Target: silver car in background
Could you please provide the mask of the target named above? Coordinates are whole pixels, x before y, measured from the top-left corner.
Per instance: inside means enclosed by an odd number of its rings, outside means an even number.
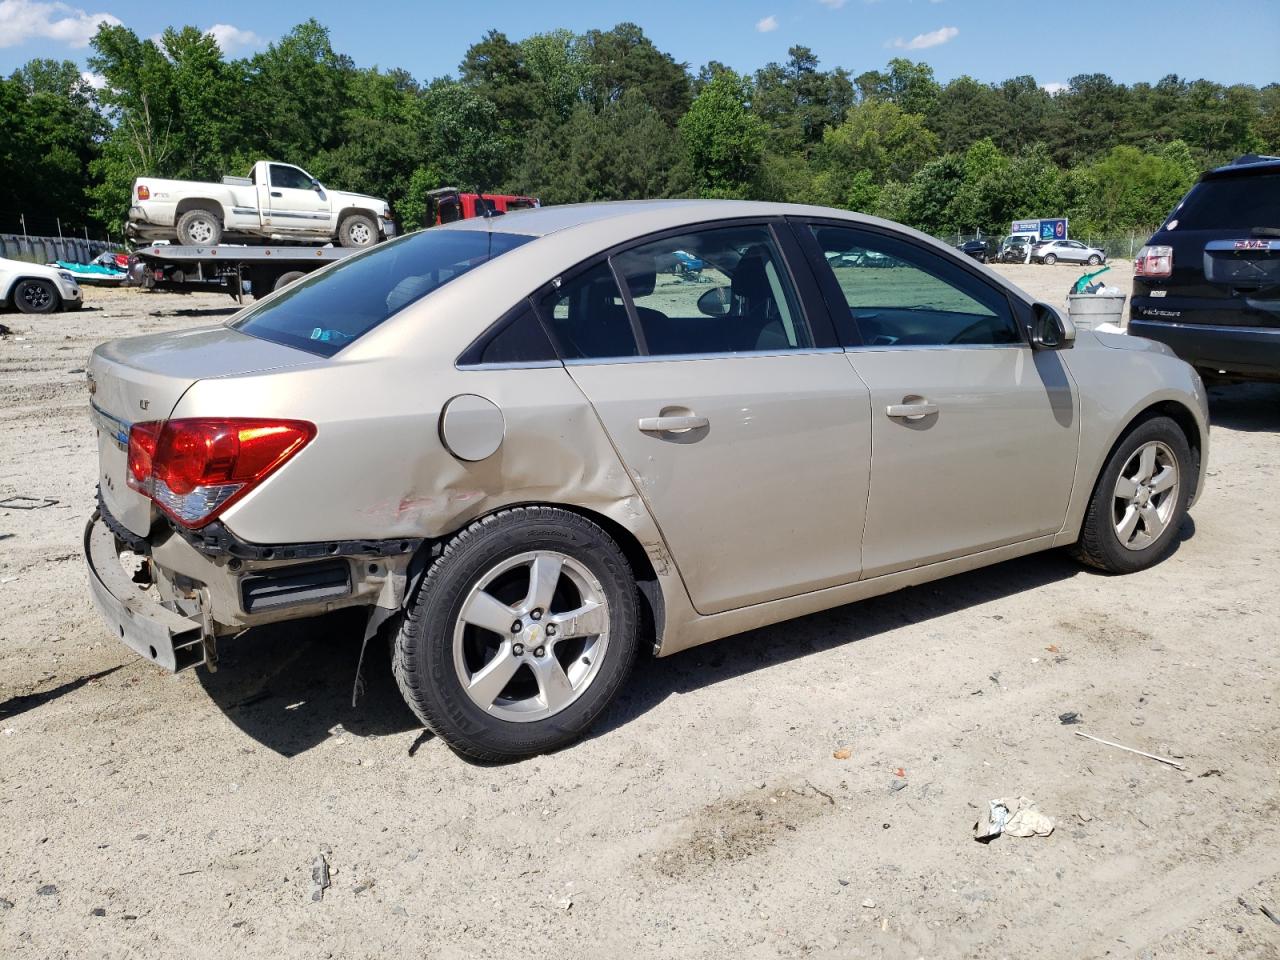
[[[1059,261],[1092,265],[1098,265],[1106,261],[1106,253],[1099,249],[1088,246],[1076,240],[1052,240],[1036,243],[1032,248],[1031,261],[1051,265]]]
[[[642,646],[660,654],[1059,545],[1106,572],[1139,571],[1165,556],[1203,483],[1208,441],[1206,397],[1197,374],[1160,344],[1081,329],[974,261],[915,231],[881,220],[819,207],[724,201],[658,201],[542,208],[433,228],[382,244],[310,275],[217,326],[116,341],[97,347],[88,370],[100,457],[98,509],[84,531],[91,589],[110,629],[135,651],[169,669],[216,664],[218,642],[247,628],[353,606],[369,611],[365,639],[391,633],[394,675],[411,710],[456,750],[496,761],[558,748],[582,734],[623,686]]]

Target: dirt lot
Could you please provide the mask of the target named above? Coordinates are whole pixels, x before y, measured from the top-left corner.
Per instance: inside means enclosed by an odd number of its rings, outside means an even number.
[[[555,755],[499,768],[471,765],[420,733],[383,665],[374,666],[363,706],[349,706],[358,625],[339,619],[250,634],[223,646],[223,670],[168,676],[134,657],[107,634],[88,598],[77,543],[92,501],[95,456],[81,369],[93,344],[115,336],[214,322],[231,313],[226,297],[89,291],[84,313],[39,320],[5,315],[13,334],[0,339],[0,498],[21,494],[58,500],[43,510],[0,509],[0,957],[471,957],[478,956],[849,957],[1280,957],[1280,927],[1256,908],[1280,909],[1280,496],[1280,387],[1215,388],[1209,485],[1174,556],[1154,570],[1120,580],[1082,571],[1061,553],[1044,554],[749,634],[640,666],[628,691],[588,741]],[[1057,821],[1051,837],[975,843],[970,829],[987,799],[1022,794]],[[1077,269],[1015,265],[1004,269],[1027,289],[1060,303]],[[1073,736],[1077,729],[1182,760],[1185,772]],[[332,869],[331,887],[313,902],[311,866],[322,851]],[[1080,726],[1060,725],[1063,711],[1079,711]],[[1127,288],[1127,264],[1112,273]]]

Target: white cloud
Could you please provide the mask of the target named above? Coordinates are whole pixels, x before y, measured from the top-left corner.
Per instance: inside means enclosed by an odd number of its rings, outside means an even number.
[[[31,39],[53,40],[77,48],[86,47],[101,24],[120,25],[121,20],[105,12],[93,13],[58,2],[37,2],[33,0],[0,0],[0,48],[20,45]]]
[[[107,83],[106,79],[103,75],[91,72],[85,71],[81,73],[81,78],[87,85],[96,90],[103,89]]]
[[[1051,95],[1060,93],[1069,89],[1067,83],[1057,82],[1049,82],[1041,85],[1042,89]]]
[[[944,44],[955,38],[960,33],[957,27],[946,26],[934,31],[918,35],[907,41],[899,37],[886,45],[897,49],[914,50],[927,49]]]
[[[755,28],[758,32],[765,33],[775,31],[778,27],[777,17],[772,14],[763,18],[756,23]]]
[[[219,23],[210,27],[206,33],[212,36],[222,50],[225,55],[244,49],[249,49],[262,46],[264,42],[262,38],[251,30],[245,30],[232,25]]]

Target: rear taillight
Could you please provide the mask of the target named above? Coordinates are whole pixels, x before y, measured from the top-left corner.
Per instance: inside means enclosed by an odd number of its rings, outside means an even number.
[[[151,498],[161,510],[180,523],[191,528],[202,527],[291,458],[316,435],[316,427],[309,422],[289,420],[195,418],[133,424],[129,433],[127,485]]]
[[[144,184],[139,184],[136,189],[137,200],[141,201],[150,199],[150,194],[149,187]]]
[[[1161,245],[1159,246],[1144,246],[1139,252],[1134,264],[1134,275],[1149,277],[1167,277],[1171,276],[1173,264],[1173,247]]]

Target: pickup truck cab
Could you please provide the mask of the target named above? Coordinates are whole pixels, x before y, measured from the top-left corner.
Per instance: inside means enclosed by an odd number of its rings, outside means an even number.
[[[173,240],[185,245],[213,246],[228,238],[238,241],[299,241],[323,244],[332,241],[347,247],[368,247],[397,233],[389,205],[384,199],[327,189],[301,167],[270,161],[258,161],[246,177],[224,177],[221,184],[142,177],[135,180],[126,230],[130,237],[144,241]]]

